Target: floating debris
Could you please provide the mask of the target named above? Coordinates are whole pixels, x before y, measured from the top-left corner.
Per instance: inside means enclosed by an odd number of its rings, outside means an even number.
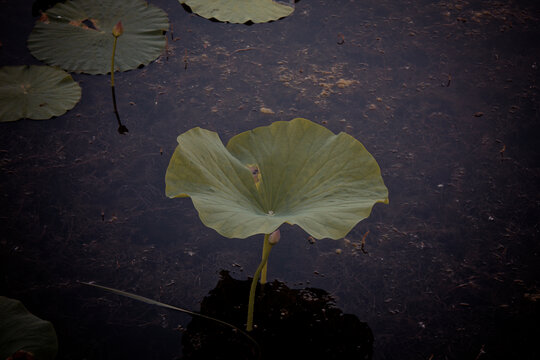
[[[336,82],[336,86],[339,88],[345,88],[350,86],[358,82],[355,80],[349,80],[341,78]]]
[[[272,114],[272,115],[276,113],[271,109],[266,107],[261,107],[260,110],[261,113],[268,114]]]

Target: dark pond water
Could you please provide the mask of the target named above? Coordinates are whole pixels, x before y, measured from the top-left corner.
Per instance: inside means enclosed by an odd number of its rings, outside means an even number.
[[[203,299],[218,284],[221,269],[240,281],[252,276],[260,257],[262,238],[226,239],[202,225],[189,199],[167,199],[164,194],[164,174],[179,134],[197,125],[218,132],[224,141],[237,133],[275,121],[304,117],[337,131],[345,131],[361,141],[379,162],[389,192],[390,205],[376,205],[370,217],[355,227],[345,239],[308,242],[307,234],[297,227],[282,226],[282,239],[270,255],[269,276],[292,289],[319,288],[332,295],[337,308],[367,324],[374,335],[373,359],[539,359],[540,249],[539,237],[540,171],[539,155],[540,7],[536,1],[479,1],[301,0],[292,16],[272,23],[247,26],[211,22],[187,12],[174,0],[152,0],[153,4],[168,12],[171,25],[167,52],[148,67],[116,75],[118,108],[129,134],[118,135],[107,76],[73,75],[83,89],[82,101],[64,116],[46,121],[22,121],[0,124],[0,294],[21,299],[33,313],[54,323],[59,337],[59,359],[174,359],[182,356],[181,336],[191,318],[81,286],[77,281],[94,281],[196,311]],[[0,1],[0,65],[39,64],[27,51],[25,42],[33,26],[32,1]],[[364,254],[357,247],[367,231]],[[259,111],[263,107],[273,110],[274,115]]]

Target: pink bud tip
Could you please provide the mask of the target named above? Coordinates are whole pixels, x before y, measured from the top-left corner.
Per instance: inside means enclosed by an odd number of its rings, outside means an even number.
[[[274,245],[278,243],[280,239],[280,231],[279,229],[270,234],[268,241],[271,245]]]
[[[112,32],[113,36],[118,37],[123,34],[124,29],[121,21],[119,21],[113,28]]]

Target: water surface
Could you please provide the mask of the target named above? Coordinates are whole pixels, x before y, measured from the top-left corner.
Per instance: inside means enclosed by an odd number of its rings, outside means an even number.
[[[64,116],[46,121],[22,121],[0,124],[0,227],[1,294],[21,299],[33,313],[54,323],[60,340],[59,359],[176,358],[182,355],[178,325],[186,326],[190,318],[82,287],[76,281],[93,281],[194,310],[218,281],[220,270],[229,270],[234,278],[245,280],[257,269],[263,238],[226,239],[202,225],[189,199],[167,199],[164,194],[164,174],[179,134],[197,125],[218,132],[223,141],[244,130],[302,116],[338,132],[345,131],[361,141],[379,162],[389,192],[390,205],[376,205],[370,218],[357,225],[345,239],[308,242],[308,235],[296,227],[282,226],[282,239],[270,256],[269,277],[297,288],[313,286],[333,294],[337,307],[369,324],[375,338],[374,359],[476,359],[537,358],[539,278],[539,114],[539,7],[534,1],[382,1],[326,0],[297,2],[293,16],[271,23],[247,26],[211,22],[185,11],[175,0],[150,1],[169,14],[168,50],[157,60],[144,68],[115,75],[119,112],[130,133],[118,135],[107,76],[73,75],[83,89],[82,101]],[[32,1],[3,1],[0,19],[0,65],[38,64],[24,44],[33,26]],[[368,231],[363,254],[357,246]]]

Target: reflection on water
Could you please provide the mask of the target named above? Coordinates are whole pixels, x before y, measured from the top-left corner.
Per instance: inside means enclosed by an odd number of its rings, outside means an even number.
[[[269,267],[269,280],[278,279],[291,289],[309,286],[329,292],[340,309],[368,323],[374,335],[373,359],[458,359],[537,358],[538,326],[530,319],[539,319],[539,167],[538,38],[540,34],[539,4],[533,1],[431,1],[329,0],[299,1],[292,16],[272,23],[247,26],[211,22],[186,12],[175,0],[150,1],[167,12],[172,26],[165,54],[149,66],[120,74],[116,83],[122,91],[117,104],[130,133],[118,137],[113,121],[108,76],[73,75],[83,89],[82,101],[66,115],[46,121],[22,121],[0,124],[0,292],[23,302],[31,312],[56,324],[60,342],[59,359],[105,359],[129,347],[130,358],[153,357],[142,345],[149,340],[163,359],[176,357],[180,351],[178,324],[186,326],[190,319],[131,304],[108,295],[80,289],[76,280],[95,282],[195,310],[226,268],[242,281],[252,275],[259,262],[262,238],[225,239],[203,226],[190,202],[168,200],[164,194],[164,174],[179,134],[197,125],[218,132],[224,142],[237,133],[276,121],[304,117],[338,132],[343,130],[361,141],[378,161],[390,193],[390,205],[378,207],[343,240],[309,242],[306,234],[296,227],[283,226],[281,243],[274,248]],[[32,1],[3,1],[0,17],[0,65],[37,64],[24,45],[35,19],[31,17]],[[359,250],[363,237],[365,254]]]
[[[111,88],[112,88],[112,99],[114,111],[114,113],[116,117],[118,125],[118,130],[117,130],[119,134],[123,135],[130,131],[128,129],[124,124],[122,124],[118,110],[116,99],[115,88],[114,84]]]
[[[325,291],[317,288],[291,289],[282,282],[276,280],[259,287],[255,305],[255,328],[251,334],[259,344],[263,359],[285,358],[290,359],[372,359],[373,334],[367,324],[360,322],[356,316],[344,313],[336,307],[332,296]],[[216,324],[211,324],[205,319],[193,318],[182,337],[184,359],[257,359],[257,349],[239,334]],[[251,280],[234,280],[227,271],[222,271],[218,283],[203,300],[201,304],[201,313],[241,326],[245,323],[247,314],[247,301]]]

